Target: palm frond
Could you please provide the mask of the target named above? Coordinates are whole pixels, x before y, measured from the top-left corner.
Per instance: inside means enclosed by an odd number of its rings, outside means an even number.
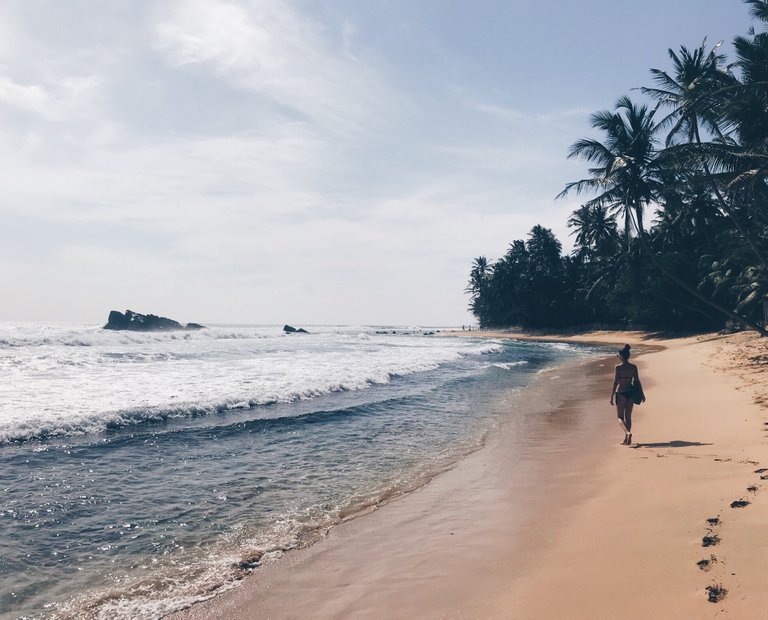
[[[597,140],[584,138],[578,141],[571,146],[568,153],[568,158],[579,157],[591,162],[597,162],[606,165],[610,163],[614,158],[613,153],[604,145]]]
[[[750,5],[750,14],[754,17],[764,22],[768,22],[768,2],[765,0],[745,0],[746,4]]]

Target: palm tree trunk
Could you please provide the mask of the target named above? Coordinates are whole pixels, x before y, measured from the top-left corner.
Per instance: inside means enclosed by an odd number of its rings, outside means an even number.
[[[655,266],[668,278],[700,301],[713,308],[722,314],[732,319],[742,325],[758,332],[763,337],[768,336],[768,330],[756,323],[728,309],[703,295],[698,291],[666,268],[657,258],[653,250],[648,242],[644,233],[636,226],[641,244],[643,248],[647,252]]]
[[[631,207],[625,210],[625,220],[624,227],[626,242],[626,248],[628,254],[630,252],[631,244]]]

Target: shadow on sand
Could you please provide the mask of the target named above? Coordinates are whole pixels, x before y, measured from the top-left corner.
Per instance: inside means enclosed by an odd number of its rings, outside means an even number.
[[[690,447],[707,446],[714,445],[710,443],[694,442],[679,440],[671,440],[673,441],[654,443],[638,443],[632,446],[635,448],[677,448]]]

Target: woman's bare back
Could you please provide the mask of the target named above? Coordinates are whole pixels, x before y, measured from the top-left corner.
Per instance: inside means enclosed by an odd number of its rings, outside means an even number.
[[[615,380],[617,384],[617,392],[627,391],[631,387],[633,380],[637,378],[638,374],[636,365],[625,361],[624,363],[620,364],[615,367]]]

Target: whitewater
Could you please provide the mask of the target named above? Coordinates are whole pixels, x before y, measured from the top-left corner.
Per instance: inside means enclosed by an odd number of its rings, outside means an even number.
[[[318,328],[310,340],[303,334],[284,334],[276,328],[212,328],[195,332],[161,332],[147,333],[108,331],[96,326],[82,329],[42,325],[38,326],[9,326],[0,332],[0,372],[5,379],[0,389],[0,442],[104,431],[111,428],[173,417],[202,415],[233,409],[293,401],[345,390],[355,390],[389,382],[393,376],[432,370],[467,353],[478,353],[498,349],[499,345],[469,345],[458,341],[434,345],[428,340],[417,342],[405,335],[378,339],[372,344],[370,335],[360,328]]]
[[[213,326],[196,332],[111,332],[96,325],[2,324],[0,328],[0,482],[3,495],[0,513],[0,616],[156,618],[226,590],[267,561],[276,561],[288,550],[314,543],[332,526],[417,487],[481,444],[485,436],[523,405],[524,388],[547,368],[596,353],[586,346],[430,336],[435,328],[384,326],[307,326],[311,334],[284,334],[279,326]]]

